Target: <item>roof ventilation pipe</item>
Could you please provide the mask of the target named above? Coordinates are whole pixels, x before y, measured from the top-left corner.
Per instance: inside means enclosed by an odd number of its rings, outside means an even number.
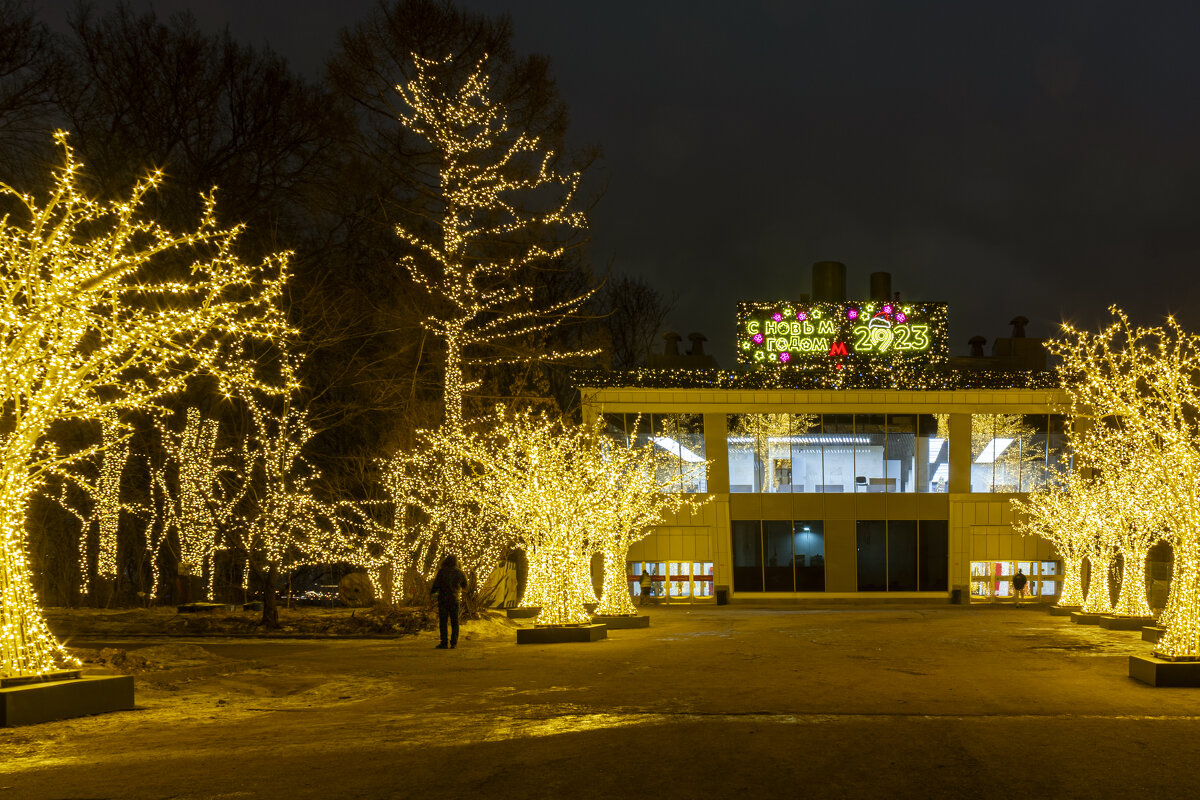
[[[844,263],[831,261],[814,262],[812,269],[812,278],[813,300],[817,302],[840,303],[846,301],[846,269]]]
[[[892,300],[891,281],[891,276],[890,272],[874,272],[869,275],[870,293],[870,299],[873,300],[887,302]]]

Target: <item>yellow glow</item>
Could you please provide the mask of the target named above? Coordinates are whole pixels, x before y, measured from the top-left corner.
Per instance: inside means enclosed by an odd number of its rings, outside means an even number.
[[[472,469],[460,486],[478,505],[498,511],[506,519],[509,533],[528,556],[529,569],[522,606],[540,606],[536,624],[584,624],[592,618],[583,605],[596,600],[590,574],[591,557],[599,552],[604,558],[603,590],[597,614],[637,614],[629,598],[625,575],[625,556],[631,543],[642,538],[671,511],[697,508],[707,497],[664,491],[678,482],[678,475],[658,468],[668,455],[652,442],[631,449],[606,437],[602,416],[579,426],[527,411],[510,414],[499,412],[487,434],[454,437],[441,431],[425,435],[433,449],[458,453]],[[687,469],[705,469],[707,462],[687,463]]]
[[[1110,551],[1121,550],[1128,565],[1118,607],[1134,614],[1144,609],[1144,565],[1146,549],[1157,540],[1169,540],[1174,550],[1174,571],[1167,605],[1158,622],[1167,629],[1157,644],[1156,653],[1169,658],[1200,659],[1200,525],[1195,521],[1200,507],[1200,431],[1194,411],[1200,406],[1200,390],[1194,377],[1200,373],[1200,338],[1183,331],[1172,317],[1162,327],[1133,327],[1123,312],[1113,307],[1114,322],[1095,335],[1064,326],[1062,339],[1049,343],[1050,351],[1061,358],[1060,371],[1079,430],[1073,441],[1083,466],[1092,472],[1103,516],[1104,538]]]
[[[266,391],[274,390],[275,381],[250,375],[238,357],[245,339],[269,342],[291,333],[278,302],[287,277],[284,254],[254,265],[243,264],[234,251],[240,228],[222,229],[216,221],[214,195],[208,195],[196,230],[178,235],[141,216],[141,201],[161,182],[157,171],[136,185],[128,199],[107,203],[89,199],[78,187],[80,167],[61,132],[56,137],[65,159],[43,201],[4,185],[0,189],[18,210],[0,221],[0,330],[0,375],[9,432],[0,443],[0,675],[38,674],[70,659],[48,629],[34,594],[25,547],[28,501],[52,473],[65,471],[81,454],[56,451],[45,439],[52,425],[63,420],[100,419],[127,409],[149,409],[158,401],[181,392],[195,375],[210,374],[226,389],[237,374]]]

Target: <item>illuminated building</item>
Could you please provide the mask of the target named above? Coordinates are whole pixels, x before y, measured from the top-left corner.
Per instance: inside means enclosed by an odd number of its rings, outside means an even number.
[[[579,375],[585,414],[603,413],[611,432],[636,443],[651,441],[677,456],[681,474],[676,491],[710,494],[713,501],[694,512],[684,511],[630,548],[627,558],[630,589],[636,595],[643,562],[653,569],[655,594],[670,601],[712,601],[721,588],[737,601],[857,598],[921,599],[961,597],[976,600],[1011,596],[1011,577],[1020,567],[1038,596],[1057,595],[1062,579],[1061,560],[1047,540],[1014,532],[1012,501],[1047,483],[1057,483],[1066,449],[1065,397],[1045,363],[1043,340],[1024,338],[1024,318],[1013,319],[1014,336],[995,341],[992,356],[950,357],[946,305],[903,300],[892,294],[887,273],[872,274],[872,299],[846,301],[844,266],[827,261],[814,266],[812,298],[738,304],[737,370],[650,368],[620,373],[589,372]],[[688,461],[709,459],[708,473],[684,481]]]

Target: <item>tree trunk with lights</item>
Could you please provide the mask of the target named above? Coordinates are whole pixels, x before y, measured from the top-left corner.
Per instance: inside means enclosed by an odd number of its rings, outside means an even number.
[[[276,629],[280,627],[276,585],[278,578],[279,566],[277,561],[272,561],[264,574],[263,581],[263,611],[260,624],[267,629]]]
[[[1082,580],[1082,568],[1084,560],[1082,557],[1063,557],[1064,579],[1058,602],[1059,606],[1082,607],[1085,601]]]
[[[1123,568],[1121,572],[1120,589],[1117,603],[1113,610],[1114,614],[1126,616],[1148,617],[1152,614],[1147,597],[1147,564],[1148,548],[1137,548],[1131,546],[1121,550]]]
[[[4,469],[0,474],[0,676],[38,675],[54,670],[57,664],[72,660],[49,630],[37,600],[25,544],[25,525],[30,500],[37,487],[26,469]],[[19,429],[5,437],[3,453],[6,464],[28,464],[32,460],[37,433]]]
[[[627,549],[619,551],[609,549],[604,552],[604,572],[602,592],[599,605],[596,611],[597,615],[614,616],[632,616],[638,613],[632,602],[629,591],[625,560]]]
[[[1103,552],[1094,552],[1088,557],[1090,568],[1090,575],[1086,597],[1081,610],[1085,613],[1096,614],[1107,614],[1112,613],[1112,604],[1109,586],[1109,569],[1112,563],[1111,553]]]

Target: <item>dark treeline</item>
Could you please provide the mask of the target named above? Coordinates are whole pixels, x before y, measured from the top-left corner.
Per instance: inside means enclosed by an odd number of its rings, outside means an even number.
[[[425,145],[397,121],[400,99],[394,87],[412,77],[412,53],[472,68],[486,55],[494,94],[505,102],[514,126],[538,135],[557,153],[558,170],[586,172],[599,153],[564,148],[569,115],[544,57],[513,52],[510,19],[469,14],[438,0],[381,1],[367,17],[343,32],[321,83],[304,80],[277,53],[244,45],[226,33],[206,33],[187,14],[162,19],[121,7],[105,15],[80,6],[63,36],[47,31],[24,0],[0,1],[0,181],[36,193],[59,160],[50,131],[66,129],[93,191],[100,197],[121,197],[146,170],[162,167],[168,179],[151,200],[150,212],[170,228],[187,229],[201,209],[201,195],[215,186],[222,221],[247,225],[241,241],[246,259],[281,250],[292,251],[289,314],[300,335],[294,348],[304,356],[298,368],[313,435],[308,454],[331,496],[372,497],[379,461],[412,442],[415,429],[439,425],[442,417],[441,344],[420,325],[431,301],[398,262],[405,253],[394,227],[419,223],[440,200],[427,190],[431,165]],[[665,315],[665,301],[642,281],[592,267],[582,237],[553,268],[540,271],[539,300],[576,296],[598,286],[586,313],[556,331],[565,350],[584,344],[602,352],[588,363],[627,369],[644,361]],[[565,365],[526,360],[510,349],[473,354],[480,387],[469,396],[468,416],[480,414],[502,400],[578,413],[578,403]],[[30,555],[45,577],[41,590],[47,603],[78,600],[78,522],[48,502],[35,511]],[[131,546],[126,573],[144,573],[144,551]],[[589,186],[583,204],[598,200],[602,187]],[[195,397],[181,399],[178,421],[188,405],[205,405]],[[529,341],[530,350],[546,349],[547,341]],[[74,435],[96,437],[100,427]]]

